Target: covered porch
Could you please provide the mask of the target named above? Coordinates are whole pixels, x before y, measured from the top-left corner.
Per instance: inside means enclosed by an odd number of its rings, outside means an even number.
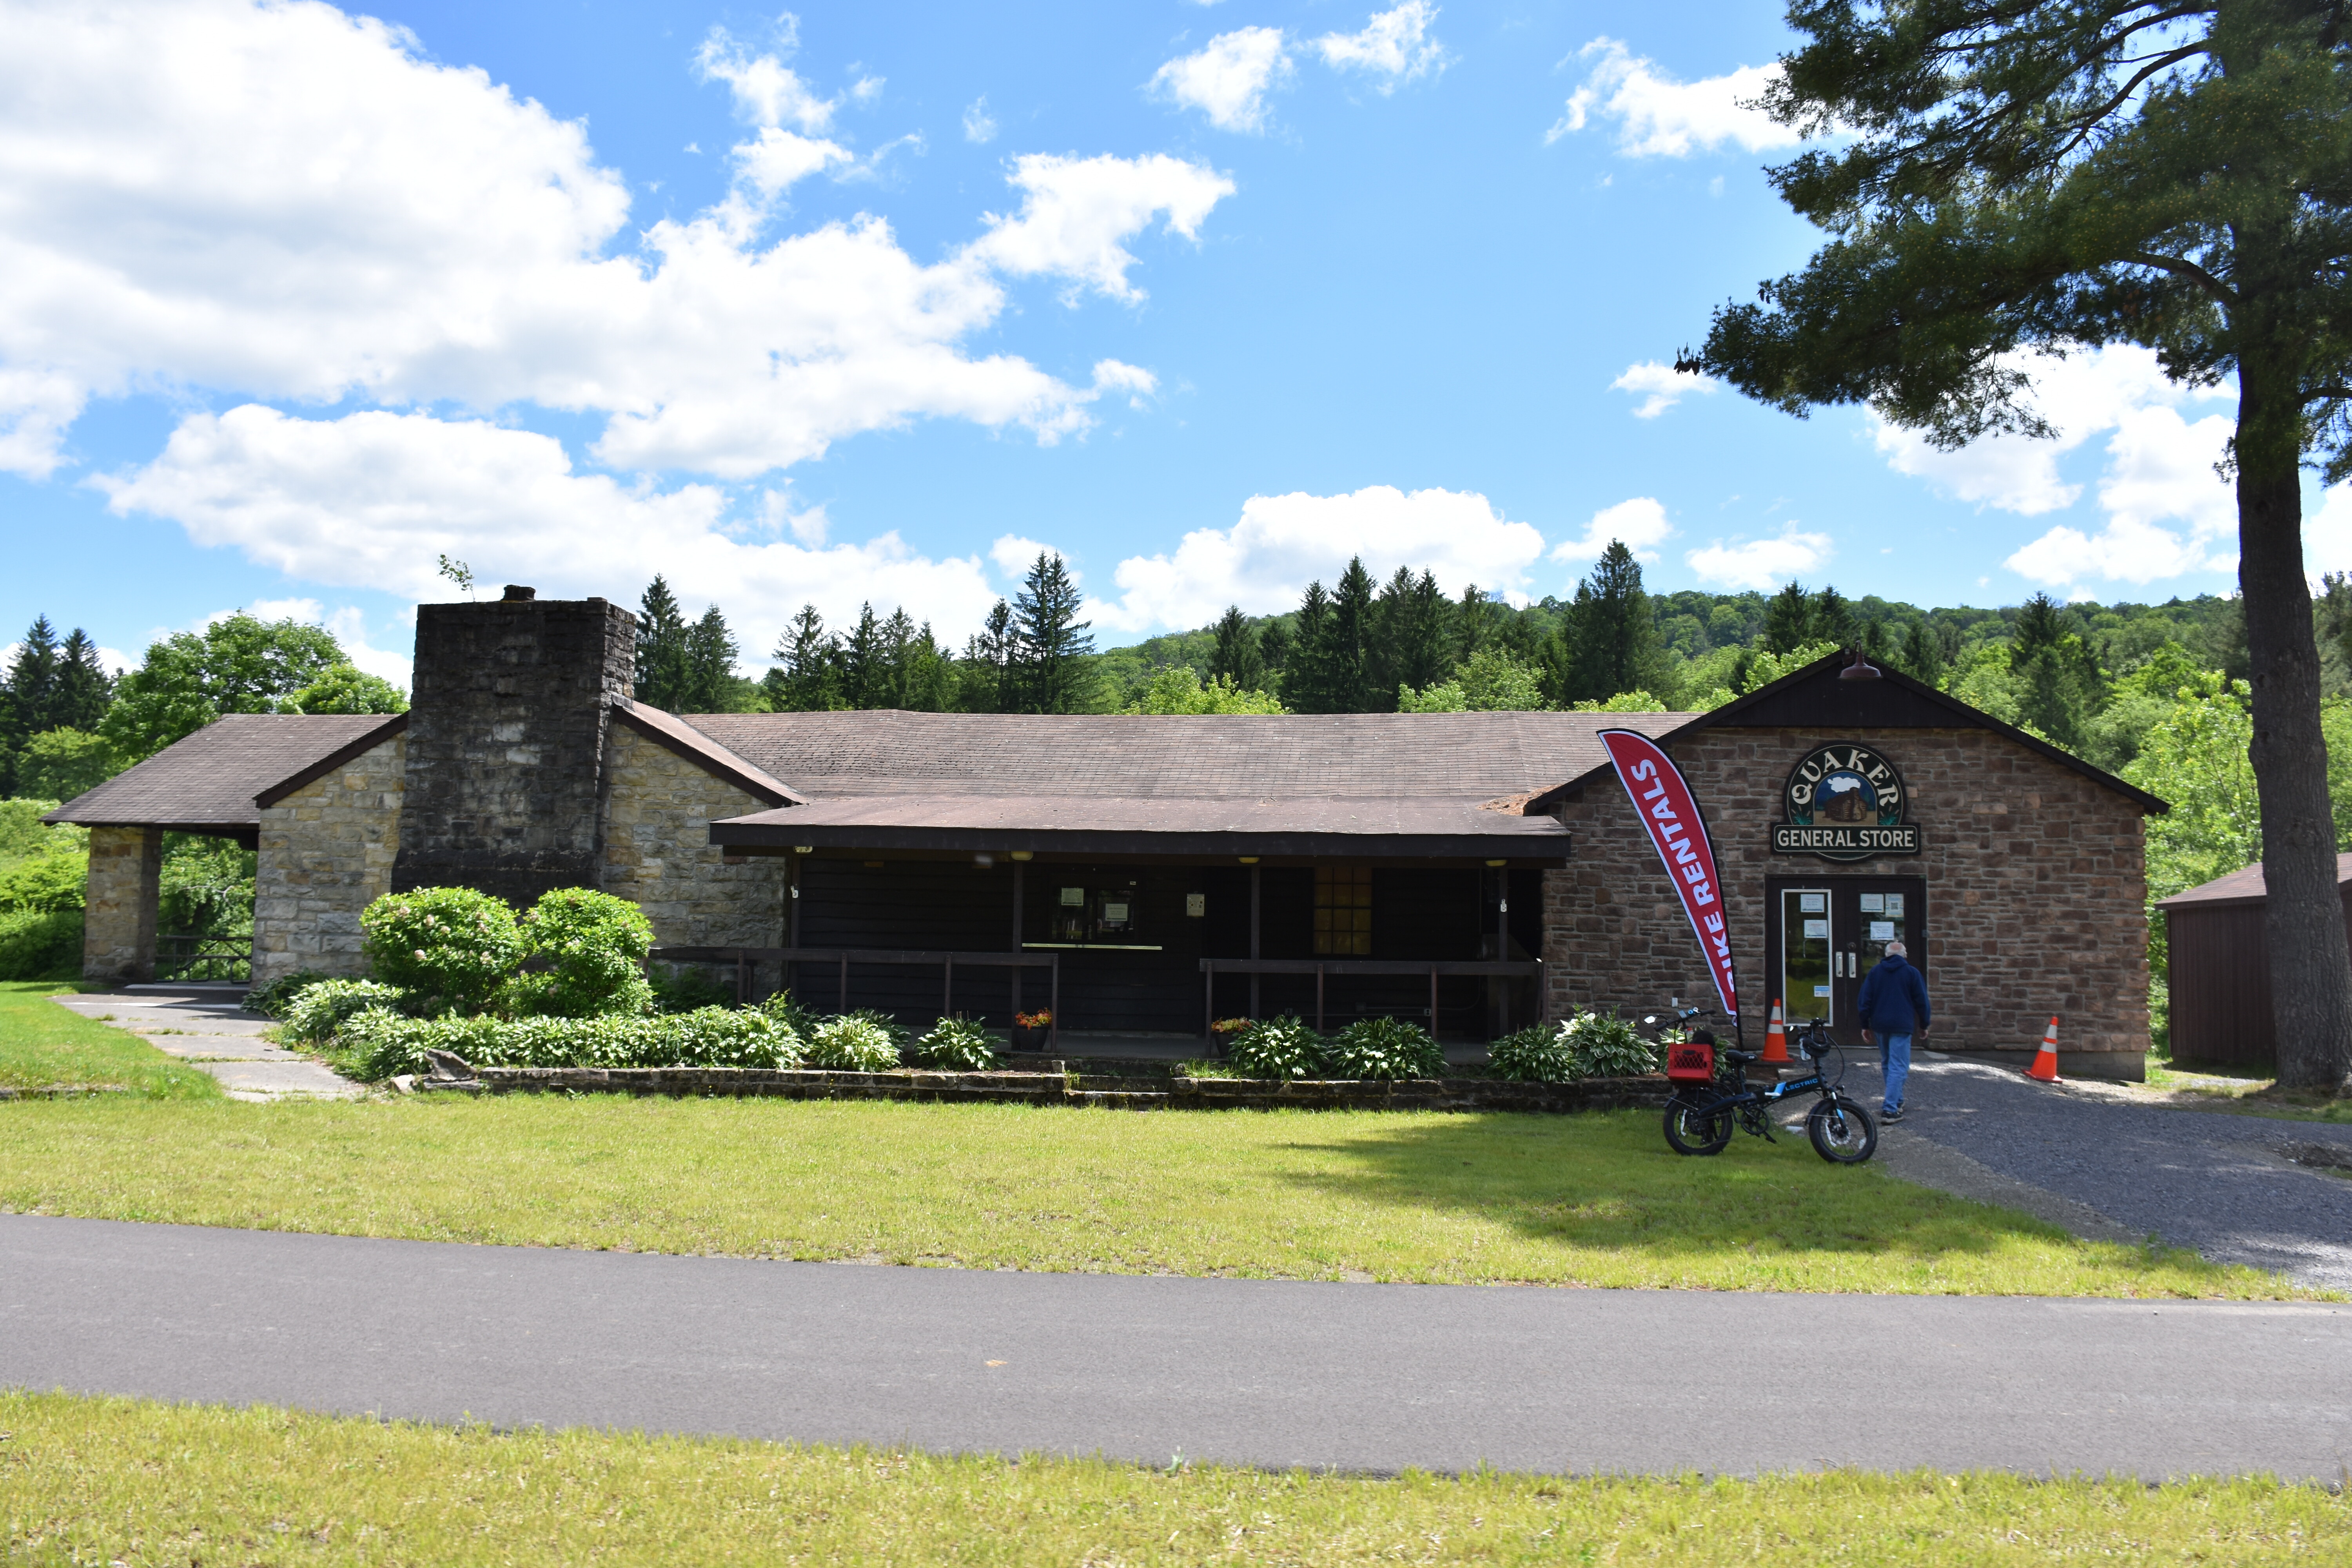
[[[785,807],[711,824],[709,837],[730,856],[782,856],[791,865],[784,945],[771,950],[665,950],[663,956],[737,963],[747,988],[757,967],[782,963],[784,981],[818,1007],[880,1009],[914,1026],[950,1012],[1007,1028],[1014,1014],[1051,1010],[1057,1051],[1182,1057],[1211,1047],[1213,1020],[1295,1014],[1332,1031],[1365,1016],[1395,1016],[1422,1024],[1448,1045],[1475,1047],[1537,1019],[1540,1006],[1541,871],[1566,860],[1569,837],[1556,820],[1429,800],[1139,801],[1069,796],[992,799],[884,796]]]

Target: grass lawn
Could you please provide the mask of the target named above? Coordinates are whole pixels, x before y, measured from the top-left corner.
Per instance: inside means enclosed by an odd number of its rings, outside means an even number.
[[[2321,1488],[2250,1479],[2173,1483],[1843,1472],[1745,1479],[1561,1479],[1490,1473],[1382,1479],[1198,1468],[1150,1469],[1092,1461],[992,1458],[572,1432],[499,1432],[107,1399],[0,1393],[0,1561],[15,1563],[939,1563],[1031,1564],[1264,1563],[2029,1563],[2065,1557],[2142,1563],[2308,1563],[2352,1557],[2352,1506]]]
[[[0,1207],[82,1216],[522,1245],[1066,1270],[1801,1290],[2273,1297],[2297,1293],[2256,1271],[2214,1268],[2187,1252],[2078,1241],[2029,1217],[1818,1159],[1800,1135],[1771,1145],[1744,1137],[1717,1159],[1680,1159],[1665,1150],[1654,1114],[1633,1112],[1556,1116],[1358,1112],[1139,1113],[1018,1106],[521,1097],[257,1104],[89,1100],[0,1106]]]
[[[149,1096],[180,1099],[218,1099],[222,1095],[215,1079],[200,1070],[174,1061],[121,1030],[76,1016],[47,998],[81,989],[71,982],[0,982],[0,1088],[35,1089],[63,1085],[119,1087]]]

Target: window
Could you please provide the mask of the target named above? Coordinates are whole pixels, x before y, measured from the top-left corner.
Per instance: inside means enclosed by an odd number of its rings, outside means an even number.
[[[1371,868],[1367,866],[1326,866],[1316,868],[1314,925],[1314,952],[1319,956],[1370,956],[1371,949]]]

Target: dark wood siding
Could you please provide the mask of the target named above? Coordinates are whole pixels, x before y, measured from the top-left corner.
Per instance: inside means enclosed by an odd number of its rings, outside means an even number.
[[[2165,911],[2169,955],[2169,1037],[2174,1060],[2184,1066],[2204,1064],[2276,1071],[2276,1039],[2264,930],[2265,906],[2256,903],[2205,908],[2190,905]],[[2345,889],[2347,922],[2352,922],[2352,889]]]

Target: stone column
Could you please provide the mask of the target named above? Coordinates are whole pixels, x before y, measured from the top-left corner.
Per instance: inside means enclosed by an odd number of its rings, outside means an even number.
[[[89,836],[83,968],[84,978],[99,982],[142,983],[153,980],[156,956],[162,829],[158,827],[92,826]]]

